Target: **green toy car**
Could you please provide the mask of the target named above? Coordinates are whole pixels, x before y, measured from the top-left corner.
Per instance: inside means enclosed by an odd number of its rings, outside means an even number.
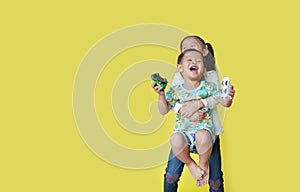
[[[151,79],[155,82],[156,86],[155,84],[156,87],[158,85],[162,87],[162,89],[163,91],[166,87],[168,82],[166,78],[162,78],[159,74],[160,73],[156,73],[151,75]]]

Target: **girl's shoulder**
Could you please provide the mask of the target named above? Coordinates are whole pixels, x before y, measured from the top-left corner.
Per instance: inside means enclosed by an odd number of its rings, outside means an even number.
[[[173,75],[172,86],[177,85],[183,84],[184,80],[181,73],[179,72],[175,72],[174,77]]]
[[[205,80],[213,82],[215,82],[219,80],[219,76],[217,72],[218,71],[212,70],[211,71],[207,71],[205,74]]]

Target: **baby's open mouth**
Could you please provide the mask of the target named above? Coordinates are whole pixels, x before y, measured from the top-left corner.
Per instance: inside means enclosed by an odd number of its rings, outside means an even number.
[[[193,67],[190,67],[190,71],[197,71],[198,69],[199,68],[195,66],[191,66]]]

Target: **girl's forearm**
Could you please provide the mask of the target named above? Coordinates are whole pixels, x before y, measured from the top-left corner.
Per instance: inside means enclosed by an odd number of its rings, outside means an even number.
[[[218,99],[218,101],[222,106],[226,107],[230,107],[232,104],[232,99],[224,99],[220,98],[222,99]]]

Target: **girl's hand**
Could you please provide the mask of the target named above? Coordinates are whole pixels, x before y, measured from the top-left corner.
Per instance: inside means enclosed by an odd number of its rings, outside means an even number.
[[[233,86],[231,85],[230,89],[229,90],[228,94],[233,100],[235,93],[235,91]]]
[[[201,101],[187,101],[189,102],[185,102],[182,106],[179,111],[180,114],[185,117],[189,117],[193,115],[193,114],[199,110],[199,108],[203,107],[204,106],[200,106],[199,102]]]
[[[188,118],[190,121],[195,122],[197,123],[202,121],[204,118],[205,120],[205,118],[207,114],[201,110],[199,110],[193,114],[189,117]]]
[[[155,92],[156,92],[160,95],[164,95],[164,93],[165,95],[164,90],[162,90],[162,87],[158,85],[157,86],[155,82],[153,82],[152,85],[151,85]]]

